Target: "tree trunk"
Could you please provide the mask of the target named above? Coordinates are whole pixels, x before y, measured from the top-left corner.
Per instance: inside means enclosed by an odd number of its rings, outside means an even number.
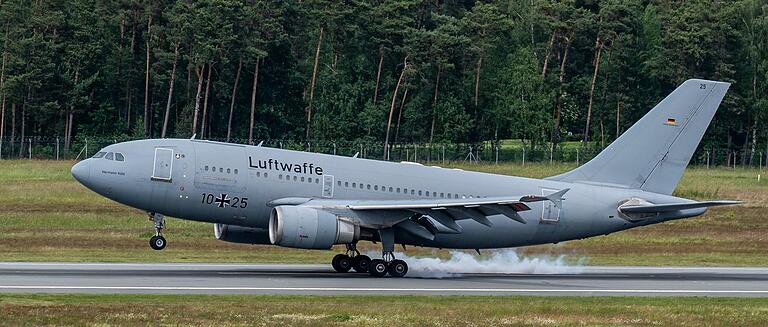
[[[73,120],[72,118],[75,107],[73,102],[70,107],[68,113],[68,117],[64,118],[67,119],[65,136],[64,145],[64,151],[67,156],[69,154],[71,141],[72,127],[71,125]],[[79,80],[79,69],[76,69],[75,73],[74,84],[76,88]]]
[[[212,71],[212,64],[210,61],[208,64],[208,69],[207,74],[205,91],[203,109],[201,128],[201,138],[205,138],[206,127],[207,123],[207,114],[210,86]]]
[[[392,119],[393,117],[394,108],[396,101],[397,95],[405,73],[408,68],[407,57],[406,57],[404,65],[398,80],[394,91],[388,116],[388,120],[385,139],[384,148],[383,160],[387,160],[388,149],[389,145],[389,137]]]
[[[193,116],[193,120],[192,131],[193,137],[197,133],[198,117],[200,106],[200,102],[202,87],[202,83],[204,76],[205,64],[201,67],[196,67],[195,70],[198,79],[196,96],[195,97],[195,102]]]
[[[380,78],[382,70],[383,63],[384,57],[384,50],[383,45],[380,45],[379,50],[379,52],[380,56],[378,65],[376,78],[374,95],[373,102],[374,106],[377,104],[379,92]]]
[[[169,84],[169,89],[166,107],[163,120],[163,124],[161,134],[161,138],[165,138],[167,130],[168,120],[169,120],[170,110],[174,88],[178,58],[179,54],[179,43],[176,42],[174,52],[174,60],[172,66],[172,70],[170,79]]]
[[[250,116],[249,129],[248,143],[253,145],[253,131],[255,114],[256,102],[258,79],[260,63],[260,58],[256,57],[256,63],[253,76],[253,82],[251,98]]]
[[[230,142],[232,121],[234,109],[236,94],[238,84],[242,67],[243,62],[242,57],[240,57],[237,70],[235,79],[232,90],[230,107],[228,123],[227,132],[227,136],[226,141]]]
[[[323,36],[324,30],[321,26],[319,33],[319,37],[316,49],[312,74],[310,86],[310,96],[308,105],[307,109],[306,136],[307,143],[309,142],[311,135],[311,127],[312,109],[314,94],[318,65]]]
[[[432,115],[430,132],[429,143],[433,143],[433,139],[435,127],[436,119],[436,108],[438,96],[440,79],[441,77],[441,65],[438,65],[438,68],[436,78],[434,94],[433,98],[432,111]]]
[[[557,145],[559,141],[559,137],[560,121],[562,109],[565,69],[569,52],[570,46],[572,40],[573,34],[571,33],[566,39],[565,47],[563,57],[561,61],[560,67],[559,80],[559,87],[557,100],[555,110],[554,121],[552,135],[552,148],[554,152],[557,148]]]
[[[600,65],[600,60],[601,52],[603,45],[601,42],[600,37],[598,36],[595,43],[596,48],[596,52],[594,64],[594,68],[593,75],[590,88],[588,110],[586,119],[586,123],[584,135],[583,140],[585,144],[589,141],[589,133],[592,111],[594,91]]]
[[[479,98],[479,90],[480,78],[481,66],[484,58],[484,54],[482,51],[477,62],[476,67],[475,85],[474,104],[477,109]]]
[[[150,67],[150,56],[151,34],[152,17],[151,12],[148,19],[147,28],[146,53],[145,85],[144,100],[144,127],[145,135],[149,137],[149,89]]]
[[[26,96],[22,105],[21,122],[21,129],[20,134],[21,138],[19,154],[19,158],[23,157],[24,147],[24,141],[26,129],[26,111],[28,100],[28,96]],[[28,94],[29,92],[29,86],[28,88]]]
[[[549,42],[545,55],[544,60],[542,71],[542,80],[545,80],[547,71],[548,69],[549,59],[551,55],[551,50],[552,50],[557,33],[557,29],[553,30],[553,31],[551,36]]]
[[[11,124],[11,137],[10,135],[11,142],[10,155],[11,157],[14,152],[15,143],[16,129],[16,103],[15,100],[12,104],[11,111],[12,115]]]
[[[2,58],[2,66],[0,69],[0,92],[2,92],[0,110],[0,158],[2,158],[2,144],[4,135],[6,101],[6,97],[4,85],[4,78],[7,60],[8,36],[10,27],[6,26],[6,30]]]
[[[402,98],[400,107],[398,112],[398,116],[396,126],[396,132],[394,140],[396,144],[397,143],[399,139],[399,132],[401,120],[402,115],[409,90],[407,87],[404,92],[403,98]]]
[[[621,132],[620,129],[621,109],[620,105],[621,103],[621,94],[617,95],[616,117],[616,131],[615,138],[619,137]]]

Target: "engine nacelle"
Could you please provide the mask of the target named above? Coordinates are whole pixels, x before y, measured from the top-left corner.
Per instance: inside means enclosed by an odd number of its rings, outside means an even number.
[[[250,244],[271,244],[268,230],[260,228],[256,228],[222,224],[214,224],[214,235],[216,239],[228,242]]]
[[[269,238],[272,244],[286,247],[310,249],[329,249],[335,244],[348,244],[360,239],[360,227],[351,220],[339,217],[328,212],[311,208],[295,206],[276,206],[271,213],[269,223]]]

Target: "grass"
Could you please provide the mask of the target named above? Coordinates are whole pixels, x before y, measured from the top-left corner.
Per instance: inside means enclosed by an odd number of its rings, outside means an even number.
[[[0,295],[1,326],[77,325],[120,326],[148,325],[243,326],[263,325],[268,326],[316,326],[320,325],[343,326],[375,325],[382,326],[571,326],[581,325],[626,326],[764,326],[768,323],[768,299],[718,298],[590,297],[554,297],[400,296],[396,297],[380,296],[361,297],[349,296],[256,296],[222,295],[42,295],[15,294],[11,295]]]
[[[214,239],[211,225],[168,218],[166,232],[170,245],[163,251],[151,251],[146,243],[153,231],[145,213],[110,201],[82,187],[71,178],[69,170],[73,162],[61,161],[21,161],[0,161],[0,261],[139,262],[254,262],[327,263],[335,252],[288,249],[271,246],[256,246],[226,243]],[[610,235],[557,244],[520,248],[519,252],[526,255],[549,256],[566,255],[568,260],[589,264],[626,265],[711,265],[768,266],[768,259],[764,249],[768,248],[768,218],[764,213],[768,204],[768,184],[765,180],[757,181],[758,170],[746,170],[692,168],[687,171],[676,191],[676,195],[701,199],[725,198],[746,200],[748,205],[713,209],[702,217],[639,228]],[[454,163],[450,166],[471,170],[535,177],[542,177],[573,169],[570,164],[484,165]],[[409,247],[408,255],[448,257],[448,251]],[[377,246],[366,243],[361,246],[363,250],[379,250]]]

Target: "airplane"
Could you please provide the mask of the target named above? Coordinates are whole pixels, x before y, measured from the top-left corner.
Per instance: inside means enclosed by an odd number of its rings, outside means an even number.
[[[167,243],[163,235],[164,216],[213,223],[215,238],[227,242],[274,245],[291,248],[327,250],[338,244],[345,245],[346,251],[334,257],[330,265],[338,272],[366,272],[375,277],[404,277],[408,271],[407,262],[395,258],[395,245],[458,249],[491,249],[554,243],[602,235],[637,227],[701,215],[710,207],[742,203],[738,201],[697,201],[671,196],[730,85],[724,82],[692,79],[684,82],[592,160],[571,171],[542,179],[525,178],[427,166],[411,162],[392,162],[228,143],[191,139],[152,139],[132,141],[107,146],[93,156],[74,165],[70,171],[75,179],[94,192],[120,203],[145,211],[154,223],[155,235],[150,240],[151,249],[162,250]],[[373,260],[356,249],[359,240],[382,244],[382,256]]]

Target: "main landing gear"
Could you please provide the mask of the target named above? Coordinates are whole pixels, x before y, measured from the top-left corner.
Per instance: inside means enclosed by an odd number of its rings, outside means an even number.
[[[345,254],[337,254],[332,261],[332,265],[335,271],[340,272],[347,272],[351,269],[357,272],[368,272],[371,264],[371,260],[370,257],[361,254],[356,248],[356,243],[351,243],[346,245],[347,250]]]
[[[148,213],[150,217],[150,221],[153,221],[155,230],[155,235],[150,238],[149,243],[150,247],[155,250],[162,250],[166,247],[167,243],[165,239],[162,235],[162,229],[164,229],[164,216],[160,214],[156,213],[152,213]]]
[[[378,277],[383,277],[388,274],[393,277],[404,277],[408,271],[408,266],[406,262],[395,258],[394,253],[394,232],[390,227],[379,231],[383,246],[382,259],[375,259],[371,260],[368,256],[362,255],[357,251],[355,242],[347,245],[347,254],[339,254],[334,257],[332,263],[333,268],[338,272],[348,272],[351,268],[358,272],[368,272],[371,276]]]

